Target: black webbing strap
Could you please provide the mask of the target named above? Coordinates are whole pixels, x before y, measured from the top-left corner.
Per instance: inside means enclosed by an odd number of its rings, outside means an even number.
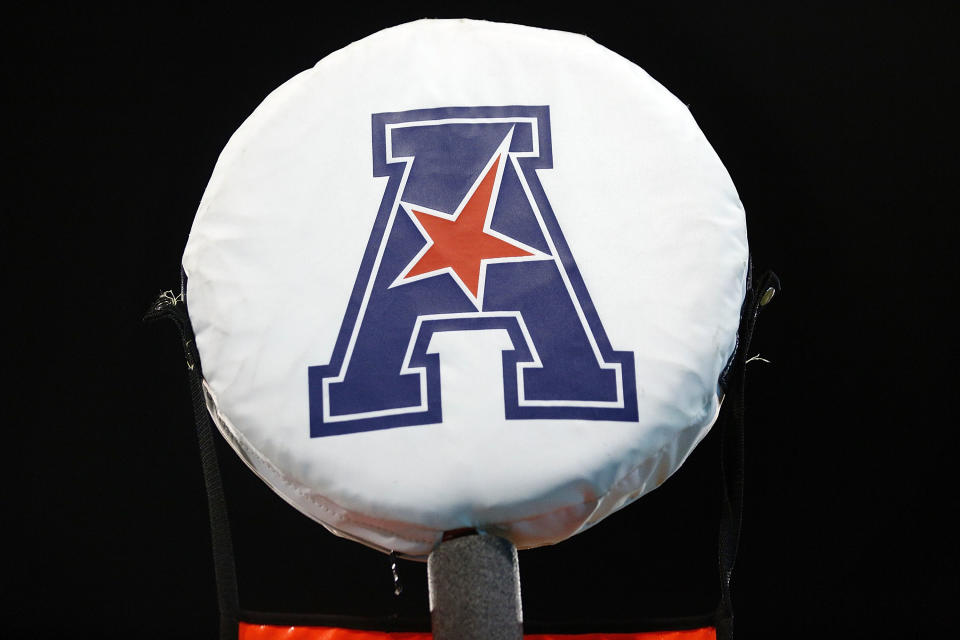
[[[721,583],[721,600],[718,615],[717,634],[718,640],[730,640],[733,636],[733,611],[731,597],[731,582],[738,549],[742,522],[744,482],[744,398],[746,365],[749,360],[748,351],[760,310],[769,303],[780,288],[779,278],[772,271],[768,271],[757,281],[753,281],[751,265],[742,312],[735,355],[721,379],[727,383],[726,401],[730,405],[724,418],[721,434],[720,457],[722,482],[721,487],[721,513],[719,527],[718,557]]]
[[[207,409],[201,382],[201,372],[199,358],[182,294],[176,295],[169,291],[161,294],[145,315],[144,320],[149,321],[168,319],[175,323],[180,334],[185,354],[196,429],[207,496],[215,577],[220,618],[220,640],[236,640],[239,632],[238,621],[239,603],[236,572],[231,533],[211,422]]]

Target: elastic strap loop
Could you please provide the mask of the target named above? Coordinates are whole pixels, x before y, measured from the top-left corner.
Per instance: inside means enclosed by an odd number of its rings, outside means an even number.
[[[185,355],[191,396],[202,467],[207,496],[215,578],[220,619],[220,640],[236,640],[239,633],[238,615],[239,603],[236,571],[231,533],[223,485],[219,467],[213,432],[202,385],[202,377],[199,357],[182,292],[178,296],[169,291],[161,294],[145,315],[144,320],[150,322],[162,319],[172,320],[176,325],[181,337]]]
[[[721,511],[719,530],[718,556],[721,584],[721,599],[718,620],[717,635],[719,640],[730,640],[733,635],[733,612],[731,595],[732,577],[738,549],[742,522],[744,487],[744,461],[745,407],[744,396],[748,351],[760,310],[769,303],[780,289],[779,279],[773,271],[768,271],[757,281],[752,280],[752,263],[748,274],[747,291],[742,309],[737,348],[729,371],[724,372],[728,385],[726,402],[730,405],[724,419],[721,433],[720,456],[722,482]]]

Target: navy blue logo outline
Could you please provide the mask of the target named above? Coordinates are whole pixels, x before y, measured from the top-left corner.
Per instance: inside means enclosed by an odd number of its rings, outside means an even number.
[[[515,349],[502,351],[505,419],[511,420],[534,419],[575,419],[637,422],[638,418],[633,351],[613,351],[578,268],[535,171],[553,168],[549,106],[491,106],[487,107],[452,107],[372,114],[373,176],[388,179],[329,364],[308,367],[311,438],[443,422],[439,355],[427,352],[427,345],[435,332],[489,329],[506,329]],[[556,264],[594,352],[598,367],[616,376],[616,399],[592,401],[537,400],[524,397],[524,372],[541,364],[537,349],[520,311],[483,310],[417,315],[401,369],[394,376],[419,376],[420,403],[391,408],[342,414],[331,412],[330,385],[342,383],[375,280],[379,277],[380,260],[401,206],[402,189],[416,157],[392,156],[390,133],[398,127],[437,125],[466,122],[512,123],[530,126],[531,150],[509,151],[508,156],[538,217]]]

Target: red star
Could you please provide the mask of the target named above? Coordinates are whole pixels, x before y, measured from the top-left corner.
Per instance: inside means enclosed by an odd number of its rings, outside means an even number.
[[[475,304],[480,307],[486,264],[490,261],[500,262],[526,258],[541,259],[550,257],[488,229],[488,224],[493,212],[499,185],[497,179],[502,173],[502,164],[506,161],[510,135],[491,159],[482,178],[467,195],[454,216],[404,205],[412,219],[416,222],[428,243],[396,281],[395,285],[449,272],[471,296]]]

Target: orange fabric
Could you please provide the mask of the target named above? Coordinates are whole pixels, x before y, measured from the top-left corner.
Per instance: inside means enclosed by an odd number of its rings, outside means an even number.
[[[418,632],[390,632],[357,630],[325,627],[258,625],[241,622],[239,628],[239,640],[431,640],[431,634]],[[716,640],[716,630],[712,627],[689,630],[629,633],[592,634],[533,634],[524,636],[525,640]]]

